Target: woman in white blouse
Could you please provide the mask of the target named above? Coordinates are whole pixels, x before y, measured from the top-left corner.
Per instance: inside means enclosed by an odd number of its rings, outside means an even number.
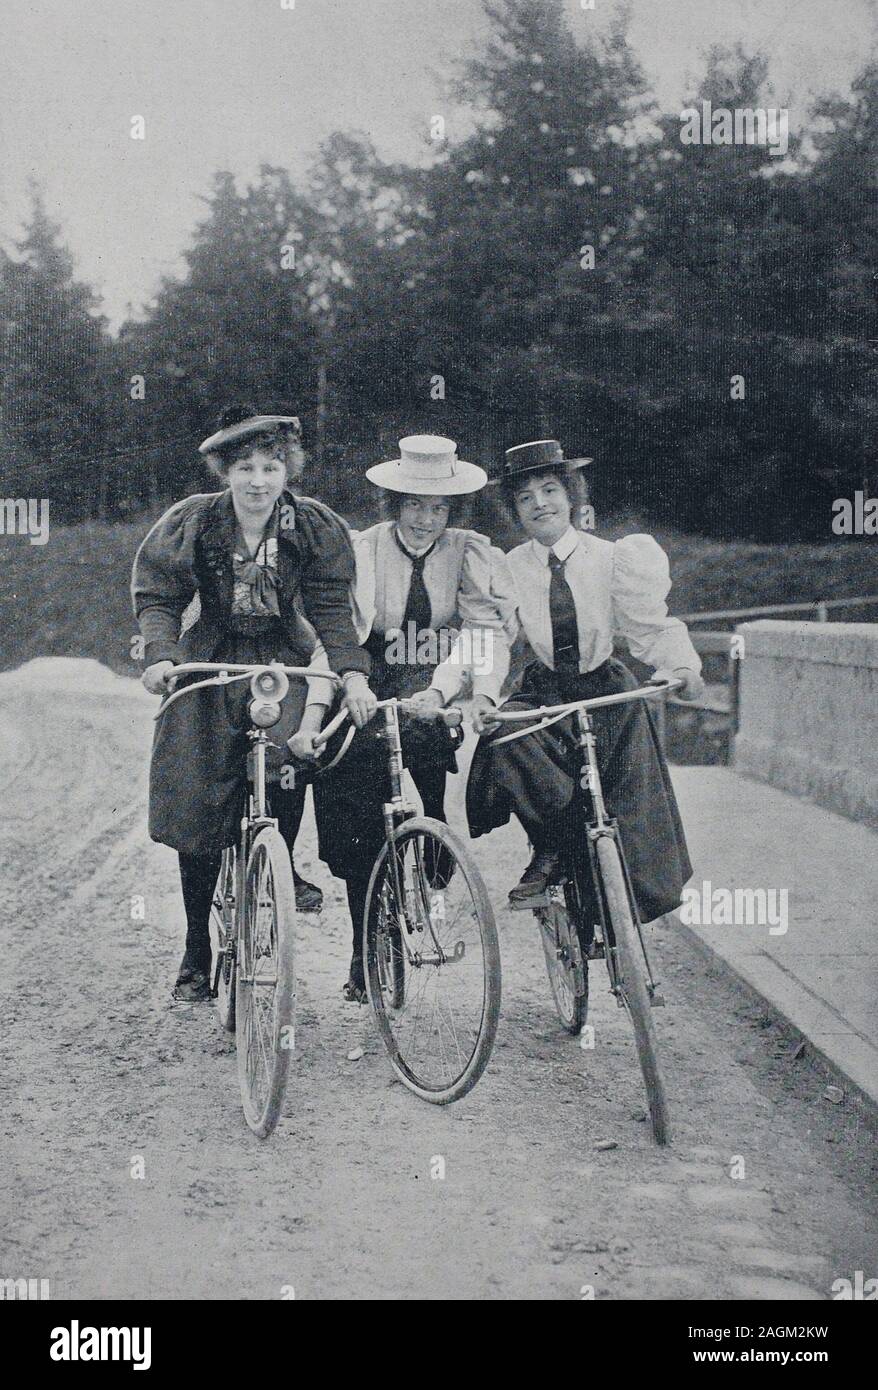
[[[509,707],[527,708],[617,692],[637,685],[629,670],[612,655],[615,636],[622,636],[634,657],[654,668],[657,677],[682,679],[681,698],[696,699],[703,688],[700,660],[681,621],[668,615],[666,601],[671,582],[666,554],[650,535],[632,535],[612,544],[578,528],[586,497],[581,468],[591,460],[566,460],[558,441],[544,440],[508,449],[501,486],[506,501],[529,538],[499,562],[505,588],[510,578],[516,598],[521,641],[529,647],[529,661]],[[579,752],[572,721],[566,720],[536,734],[492,749],[491,699],[475,696],[474,728],[483,736],[475,753],[467,789],[467,809],[471,834],[476,837],[506,823],[514,811],[534,847],[531,861],[509,898],[512,907],[525,907],[562,873],[565,848],[577,836],[575,784]],[[618,819],[641,921],[649,921],[677,907],[691,868],[674,794],[652,717],[642,701],[596,710],[594,718],[602,783],[609,809]]]
[[[485,470],[457,458],[455,441],[435,436],[411,436],[400,441],[400,457],[368,468],[367,478],[382,491],[386,520],[352,536],[357,566],[354,612],[372,662],[370,684],[377,698],[413,698],[419,716],[401,719],[401,738],[406,762],[428,815],[445,821],[444,797],[447,773],[458,770],[455,753],[463,735],[435,721],[435,711],[454,700],[469,673],[476,694],[496,704],[509,666],[508,646],[498,605],[491,595],[492,548],[486,536],[449,524],[459,499],[480,489],[488,482]],[[360,935],[369,875],[384,836],[382,807],[389,794],[386,744],[375,737],[383,728],[383,718],[360,731],[339,767],[313,787],[321,856],[335,876],[345,879],[353,930],[353,954],[345,997],[361,1002],[365,993]],[[289,744],[295,754],[308,759],[313,753],[313,737],[324,721],[329,694],[320,680],[311,683],[300,732]],[[336,745],[330,740],[327,760]]]

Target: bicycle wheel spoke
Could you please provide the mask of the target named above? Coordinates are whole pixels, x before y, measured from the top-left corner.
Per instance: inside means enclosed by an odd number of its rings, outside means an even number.
[[[499,999],[499,966],[493,922],[484,889],[475,899],[473,884],[481,885],[474,867],[443,824],[423,822],[400,832],[373,885],[367,938],[372,999],[380,1027],[402,1080],[427,1098],[452,1099],[468,1090],[483,1068],[492,1045]],[[403,951],[404,987],[393,990],[393,952]],[[392,977],[389,990],[380,988],[385,973]],[[399,903],[393,869],[399,879]]]

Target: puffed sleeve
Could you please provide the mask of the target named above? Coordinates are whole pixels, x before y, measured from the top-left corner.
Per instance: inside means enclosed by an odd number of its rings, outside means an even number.
[[[349,598],[353,623],[359,642],[365,642],[371,630],[375,614],[375,557],[372,533],[350,530],[349,534],[355,556],[355,578],[349,589]],[[334,691],[332,684],[321,677],[309,677],[307,689],[307,704],[327,707],[331,705]],[[328,665],[327,655],[322,642],[318,640],[309,665],[316,669],[326,669]]]
[[[509,669],[509,630],[516,625],[513,583],[505,557],[486,537],[475,532],[468,532],[461,564],[457,608],[461,629],[448,657],[434,672],[430,687],[439,691],[446,703],[459,692],[465,674],[472,673],[473,694],[485,694],[498,703],[501,688]]]
[[[131,585],[132,603],[145,645],[144,659],[147,666],[162,660],[181,661],[179,642],[182,615],[196,593],[194,570],[194,544],[204,497],[196,494],[175,504],[156,522],[139,547],[134,561]]]
[[[650,535],[634,534],[615,542],[611,588],[614,630],[625,639],[633,656],[653,668],[701,670],[701,661],[691,642],[685,625],[680,619],[669,616],[666,602],[671,586],[669,564],[665,552]]]
[[[310,499],[299,499],[296,506],[296,530],[300,546],[302,603],[305,613],[323,644],[331,669],[341,675],[354,671],[369,675],[371,659],[360,643],[352,611],[351,592],[355,579],[355,558],[348,530],[342,518],[325,505]]]

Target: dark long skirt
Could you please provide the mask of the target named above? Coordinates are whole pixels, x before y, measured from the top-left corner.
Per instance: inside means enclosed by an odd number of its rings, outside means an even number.
[[[249,681],[239,681],[224,687],[209,687],[180,698],[156,725],[150,773],[149,833],[152,839],[189,854],[211,854],[237,842],[246,788],[246,775]],[[293,650],[280,625],[269,620],[264,625],[253,623],[248,631],[226,631],[212,652],[198,659],[235,664],[280,662],[289,665],[308,665],[309,654]],[[273,747],[266,760],[270,780],[278,780],[281,766],[290,759],[284,742],[299,728],[306,695],[305,681],[293,681],[282,705],[282,721],[268,732]],[[287,794],[276,786],[274,796]]]
[[[318,831],[319,854],[334,876],[346,879],[367,872],[384,843],[383,804],[389,799],[388,746],[382,735],[385,727],[384,712],[379,711],[369,725],[357,732],[349,750],[337,768],[316,779],[313,786],[315,817]],[[444,797],[446,774],[457,771],[455,751],[462,740],[459,734],[439,723],[420,721],[400,715],[400,729],[404,760],[420,794],[425,814],[444,819]],[[404,698],[428,687],[434,670],[429,665],[386,664],[382,646],[369,642],[373,663],[370,685],[379,699]],[[321,761],[330,762],[348,728],[346,724],[330,742]]]
[[[608,813],[617,818],[641,921],[650,921],[679,906],[682,890],[692,871],[678,808],[652,716],[642,700],[593,711],[600,774]],[[573,802],[581,756],[572,716],[543,731],[493,749],[491,735],[479,740],[468,779],[466,802],[470,833],[475,838],[507,823],[514,811],[532,836],[537,826],[551,833]],[[507,710],[528,708],[615,693],[638,685],[624,664],[612,658],[594,672],[569,676],[557,674],[537,661],[526,669],[519,692],[504,704]],[[513,731],[504,726],[497,736]]]

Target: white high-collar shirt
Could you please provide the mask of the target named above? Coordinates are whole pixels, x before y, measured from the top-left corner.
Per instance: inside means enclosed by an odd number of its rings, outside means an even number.
[[[682,620],[669,616],[666,601],[671,585],[667,556],[655,540],[646,534],[633,534],[614,543],[570,527],[550,549],[565,563],[564,573],[573,595],[578,627],[581,674],[596,669],[612,654],[615,637],[622,636],[633,656],[653,668],[701,670],[701,663]],[[552,632],[549,602],[550,573],[549,562],[550,548],[533,539],[513,549],[506,558],[516,594],[518,619],[536,657],[550,669],[554,669]]]
[[[433,544],[423,570],[423,579],[431,604],[433,630],[452,626],[461,632],[444,661],[434,670],[425,670],[425,686],[437,690],[448,704],[459,692],[468,674],[472,679],[473,693],[486,694],[496,703],[509,668],[509,648],[501,606],[491,591],[494,552],[487,537],[471,530],[448,527]],[[362,642],[372,630],[383,635],[400,632],[412,578],[412,561],[397,542],[395,521],[385,521],[351,535],[356,561],[357,579],[351,595],[354,624]],[[325,681],[309,680],[308,704],[330,704],[333,693]],[[320,667],[320,653],[316,652],[311,664]],[[513,605],[506,600],[505,612],[510,613]]]

